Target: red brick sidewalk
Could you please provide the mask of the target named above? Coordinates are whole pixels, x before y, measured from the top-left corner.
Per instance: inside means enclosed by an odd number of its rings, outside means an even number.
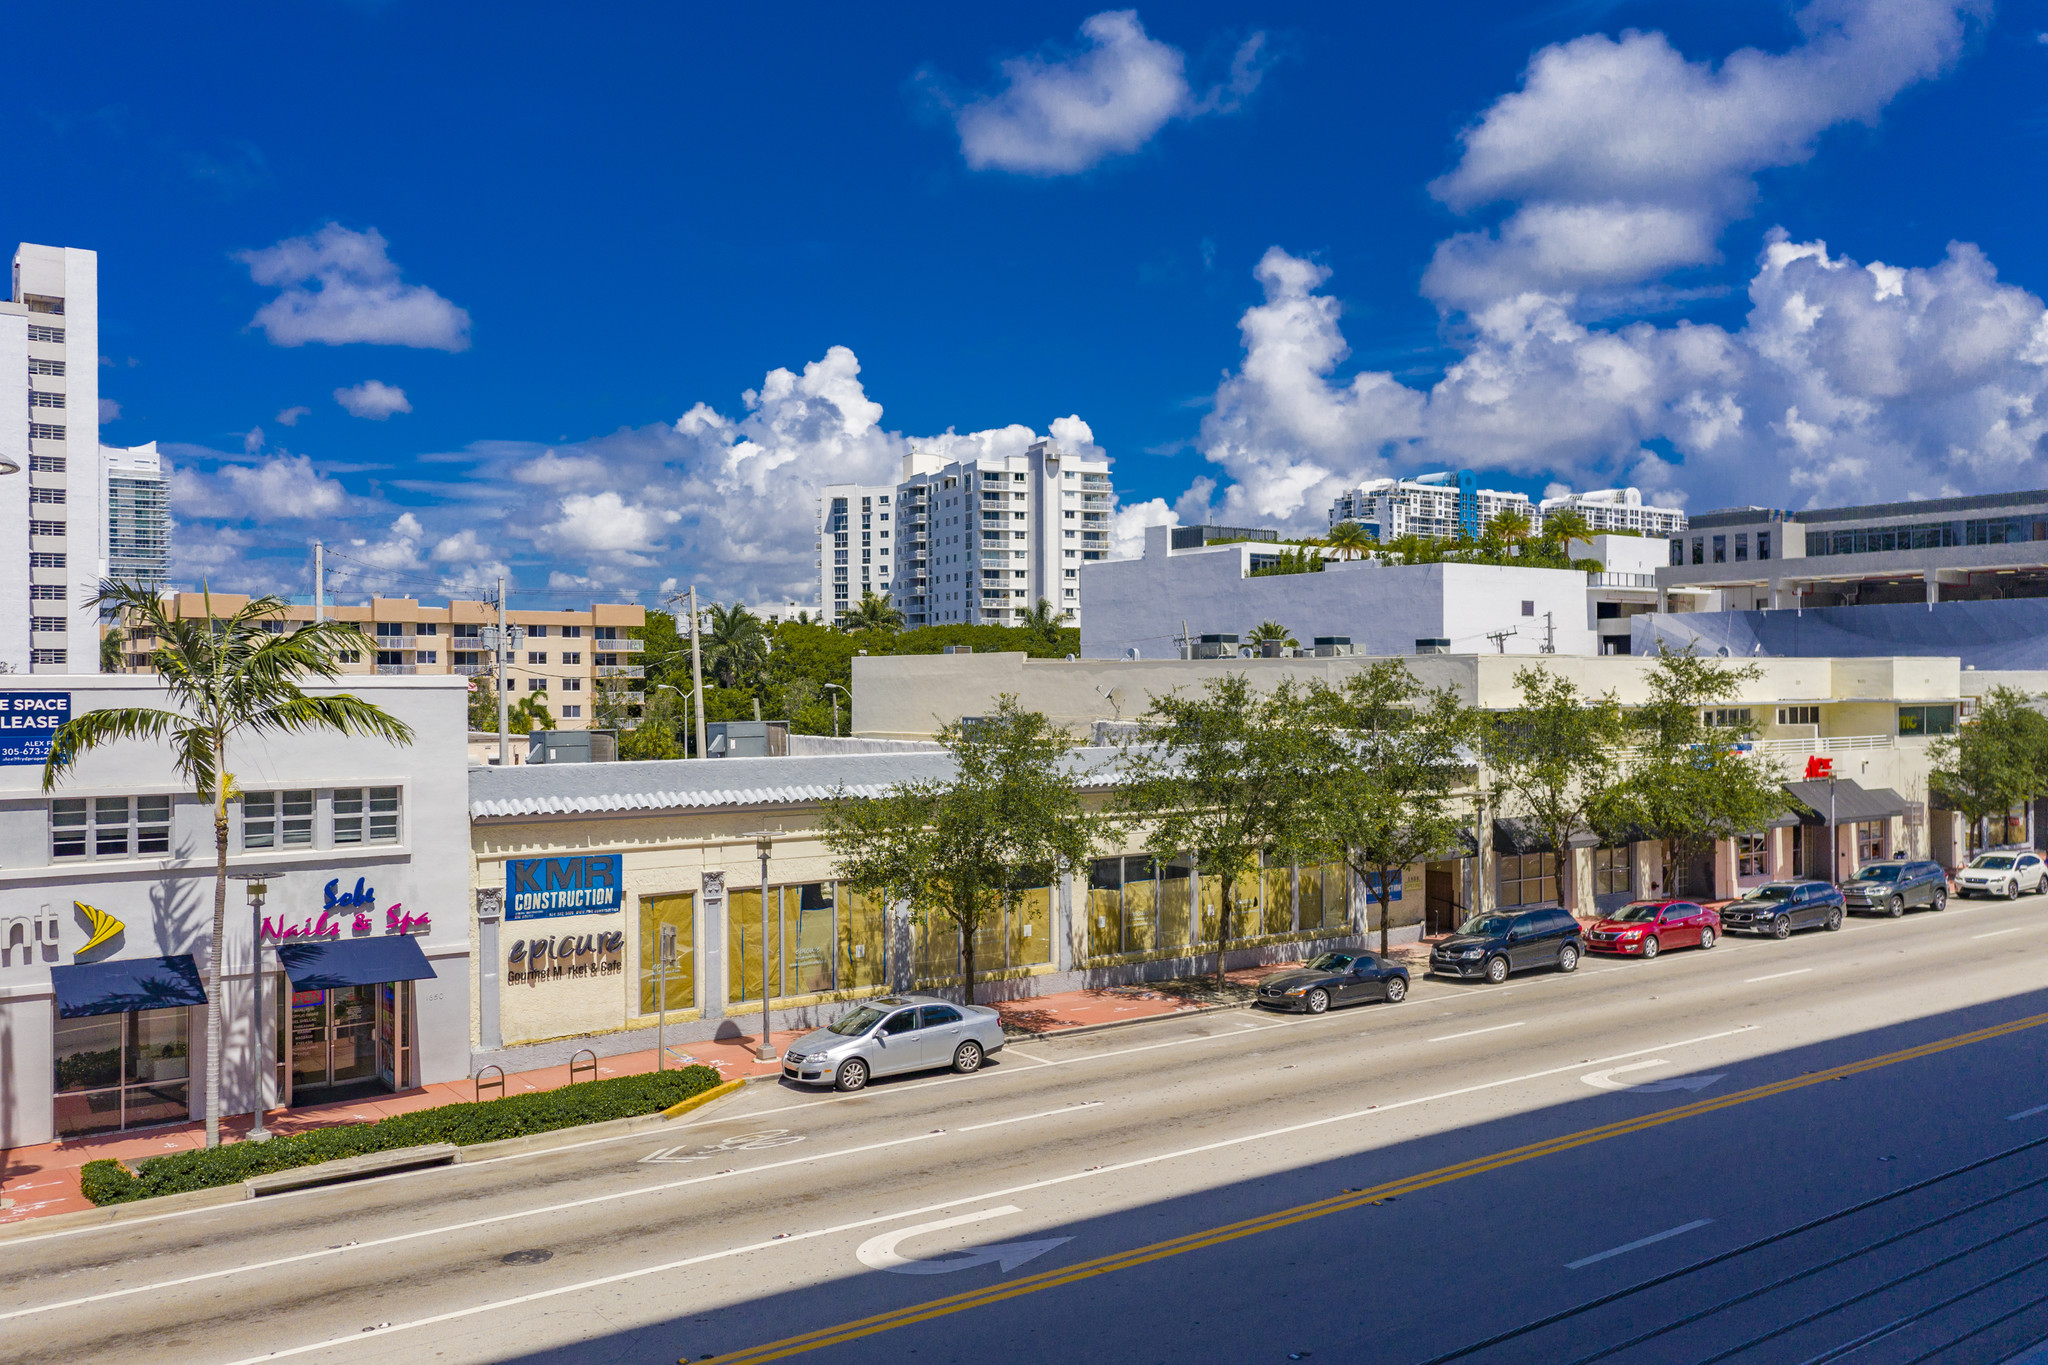
[[[88,1161],[105,1158],[132,1161],[204,1145],[203,1123],[191,1122],[125,1133],[102,1135],[0,1151],[0,1199],[13,1201],[0,1209],[0,1224],[92,1208],[79,1192],[79,1170]],[[1248,998],[1255,981],[1285,964],[1229,973],[1230,988],[1219,995],[1212,977],[1069,992],[995,1004],[1008,1034],[1041,1036],[1083,1027],[1176,1014]],[[477,1098],[472,1082],[465,1080],[342,1102],[274,1111],[264,1117],[269,1131],[282,1135],[342,1124],[372,1122],[393,1115]],[[729,1079],[779,1073],[780,1061],[758,1062],[753,1055],[757,1037],[745,1034],[723,1040],[669,1045],[671,1066],[699,1063],[712,1066]],[[552,1090],[571,1083],[567,1065],[507,1074],[504,1094]],[[652,1049],[598,1059],[598,1078],[654,1071],[656,1053]],[[223,1142],[242,1141],[250,1120],[245,1114],[223,1117]],[[771,1034],[777,1054],[799,1031]],[[484,1098],[496,1098],[495,1086],[482,1091]]]

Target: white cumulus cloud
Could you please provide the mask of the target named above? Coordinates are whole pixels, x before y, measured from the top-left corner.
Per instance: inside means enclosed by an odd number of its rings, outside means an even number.
[[[1257,87],[1266,66],[1264,34],[1255,34],[1238,48],[1228,78],[1200,97],[1190,88],[1183,52],[1148,35],[1134,9],[1094,14],[1081,24],[1082,49],[1059,57],[1021,56],[1002,61],[1003,89],[963,103],[952,112],[964,157],[971,167],[1045,176],[1072,174],[1141,147],[1171,120],[1233,110]]]
[[[170,480],[173,510],[182,523],[203,517],[258,524],[338,516],[351,508],[352,500],[340,483],[318,472],[309,456],[280,453],[253,463],[221,463],[209,473],[182,459],[174,468]]]
[[[337,388],[334,392],[335,401],[354,417],[383,422],[396,413],[410,413],[413,409],[403,389],[371,379],[349,388]]]
[[[386,239],[374,228],[359,232],[331,222],[312,235],[287,239],[267,248],[237,253],[257,284],[280,289],[278,296],[260,308],[252,321],[276,345],[371,343],[457,351],[469,347],[470,314],[425,285],[403,283],[399,267],[389,258]]]
[[[306,406],[300,405],[286,408],[277,413],[275,420],[281,425],[288,427],[294,427],[301,418],[311,415],[312,409]]]

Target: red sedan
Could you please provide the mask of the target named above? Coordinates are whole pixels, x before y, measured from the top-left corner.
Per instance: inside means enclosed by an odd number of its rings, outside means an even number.
[[[1721,929],[1716,911],[1688,900],[1634,902],[1592,926],[1584,935],[1587,951],[1652,958],[1665,949],[1694,946],[1711,950]]]

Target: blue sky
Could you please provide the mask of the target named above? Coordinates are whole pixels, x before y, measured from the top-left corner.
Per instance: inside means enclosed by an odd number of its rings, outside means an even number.
[[[80,78],[29,82],[16,94],[17,135],[1,145],[13,238],[98,249],[109,443],[163,442],[177,469],[178,578],[304,592],[311,539],[329,542],[341,587],[438,595],[507,572],[521,601],[657,596],[671,580],[726,597],[810,596],[813,492],[825,480],[886,477],[908,444],[1004,451],[1051,429],[1113,456],[1127,532],[1178,515],[1315,530],[1335,489],[1372,475],[1471,465],[1506,487],[1635,485],[1696,510],[2037,487],[2048,400],[2040,162],[2048,141],[2048,4],[1931,0],[1393,6],[1199,5],[1122,12],[1039,5],[785,8],[386,4],[39,7],[15,16],[17,50],[90,55]]]

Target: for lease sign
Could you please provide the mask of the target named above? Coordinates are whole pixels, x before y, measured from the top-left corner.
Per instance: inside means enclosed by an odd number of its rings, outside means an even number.
[[[52,735],[70,719],[72,697],[68,692],[0,692],[0,766],[42,765],[48,757]]]
[[[622,878],[622,856],[614,854],[507,860],[506,920],[519,920],[614,912],[620,910],[620,885]]]

